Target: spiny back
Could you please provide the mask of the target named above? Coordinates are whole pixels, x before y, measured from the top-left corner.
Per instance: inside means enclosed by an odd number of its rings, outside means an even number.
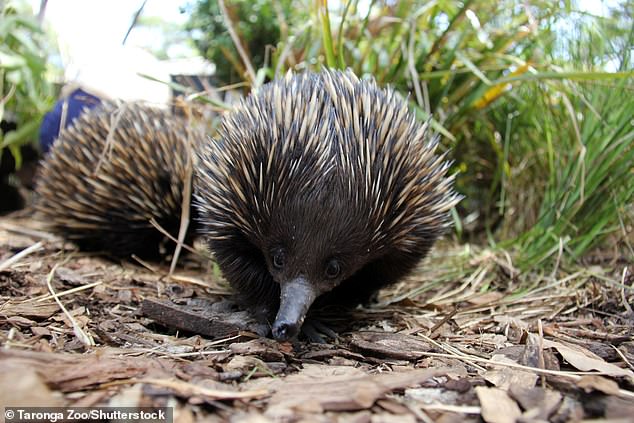
[[[387,246],[405,251],[415,250],[421,234],[415,228],[424,228],[428,238],[434,239],[449,225],[449,210],[460,200],[451,187],[453,178],[445,176],[450,163],[434,153],[437,142],[429,133],[427,124],[420,124],[392,89],[379,89],[374,81],[360,80],[351,72],[325,71],[321,73],[289,74],[283,79],[267,84],[244,100],[223,119],[218,142],[206,144],[202,150],[198,179],[198,203],[205,225],[204,232],[210,240],[227,238],[236,229],[255,239],[268,236],[262,231],[284,205],[297,196],[318,197],[326,189],[331,190],[329,194],[356,211],[355,216],[364,217],[364,223],[371,236],[370,250],[377,251]]]
[[[68,128],[62,131],[43,163],[38,178],[36,190],[39,196],[36,207],[41,218],[51,229],[88,250],[102,250],[116,256],[126,256],[132,253],[143,256],[156,257],[164,237],[150,222],[151,218],[176,237],[178,230],[183,199],[182,195],[187,172],[191,172],[193,147],[202,142],[204,135],[187,122],[159,109],[136,104],[117,105],[107,102],[100,107],[84,113]]]

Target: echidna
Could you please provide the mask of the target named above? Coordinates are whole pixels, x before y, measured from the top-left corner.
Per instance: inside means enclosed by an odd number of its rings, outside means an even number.
[[[223,118],[218,141],[203,145],[196,170],[196,197],[201,229],[223,273],[246,304],[257,312],[275,316],[271,334],[278,340],[287,340],[297,334],[312,303],[319,297],[334,301],[363,302],[379,288],[395,282],[411,271],[450,224],[449,210],[461,199],[452,189],[453,177],[446,176],[450,164],[443,155],[434,154],[438,139],[431,135],[427,124],[420,124],[393,90],[379,88],[374,81],[360,80],[350,71],[325,71],[293,75],[267,84],[248,97]]]
[[[118,257],[128,256],[133,253],[143,257],[157,258],[165,237],[150,223],[152,219],[171,234],[177,237],[181,218],[184,186],[188,172],[192,172],[192,153],[194,146],[204,138],[203,133],[192,128],[185,120],[172,116],[166,111],[134,103],[117,105],[113,103],[105,103],[100,106],[84,113],[74,121],[72,125],[62,131],[44,160],[38,178],[36,208],[44,222],[54,231],[75,242],[83,249],[103,251]]]

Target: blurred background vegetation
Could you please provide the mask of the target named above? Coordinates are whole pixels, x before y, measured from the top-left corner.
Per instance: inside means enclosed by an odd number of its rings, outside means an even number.
[[[10,150],[19,168],[21,159],[20,147],[35,140],[43,116],[51,107],[54,101],[54,88],[47,75],[47,63],[48,46],[44,34],[36,17],[32,15],[31,9],[22,3],[11,3],[0,1],[0,121],[4,122],[0,137],[0,154],[6,149]]]
[[[431,116],[443,139],[443,147],[451,150],[458,176],[458,189],[466,196],[456,215],[457,235],[463,240],[514,250],[516,263],[523,269],[535,268],[562,257],[567,261],[576,261],[610,235],[610,246],[618,246],[630,259],[634,258],[632,247],[632,201],[634,190],[634,81],[632,69],[634,6],[633,1],[607,2],[607,16],[595,16],[583,10],[577,1],[507,0],[493,2],[485,0],[292,2],[287,1],[251,2],[236,0],[205,0],[189,4],[191,15],[188,27],[199,50],[219,67],[216,76],[221,84],[244,83],[245,91],[292,69],[351,68],[361,77],[374,77],[381,85],[391,85],[405,97],[421,119]]]
[[[181,10],[189,17],[183,29],[197,50],[216,65],[214,79],[217,89],[245,93],[289,70],[351,67],[358,75],[395,88],[407,100],[420,119],[431,117],[435,128],[442,136],[442,148],[450,151],[458,177],[458,190],[467,196],[455,213],[457,239],[510,253],[514,264],[521,270],[552,268],[553,262],[571,265],[611,250],[611,258],[634,261],[632,242],[634,179],[634,75],[632,63],[634,32],[634,0],[613,0],[602,3],[607,13],[596,16],[583,7],[584,1],[518,0],[402,0],[295,1],[285,0],[201,0],[188,2]],[[25,27],[36,36],[40,31],[29,20],[7,24],[5,10],[0,25],[0,67],[3,110],[9,108],[25,122],[36,122],[50,91],[42,78],[40,45],[15,36],[9,25]],[[229,107],[209,94],[189,91],[189,98],[203,99],[220,111]],[[41,94],[34,98],[28,90]],[[16,57],[7,61],[7,53]]]

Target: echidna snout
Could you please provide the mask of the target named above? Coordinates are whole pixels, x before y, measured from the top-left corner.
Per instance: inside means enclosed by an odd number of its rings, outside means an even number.
[[[302,326],[308,310],[318,295],[316,286],[312,284],[303,277],[299,277],[281,285],[280,305],[272,329],[272,334],[275,339],[282,341],[290,339],[296,336]]]

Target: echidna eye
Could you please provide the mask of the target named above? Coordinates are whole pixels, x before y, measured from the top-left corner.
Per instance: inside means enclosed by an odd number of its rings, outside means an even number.
[[[273,259],[272,257],[273,266],[278,270],[283,268],[286,263],[286,255],[284,250],[280,248],[280,249],[275,250],[273,253]]]
[[[328,261],[328,262],[325,269],[325,274],[326,278],[331,279],[338,277],[341,271],[341,267],[339,262],[335,259],[332,259]]]

